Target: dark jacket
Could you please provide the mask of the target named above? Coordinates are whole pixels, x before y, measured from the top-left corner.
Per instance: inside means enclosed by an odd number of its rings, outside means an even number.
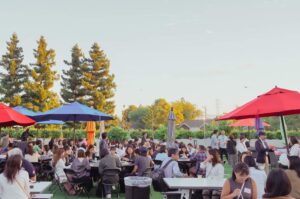
[[[99,151],[100,159],[104,157],[105,154],[104,149],[107,149],[108,151],[108,147],[107,140],[105,140],[101,139],[100,142],[99,147]]]
[[[100,160],[99,166],[98,170],[100,175],[102,176],[102,180],[107,183],[113,183],[118,182],[119,178],[119,177],[118,173],[111,173],[107,172],[107,169],[119,169],[119,171],[121,167],[121,163],[119,159],[119,158],[113,156],[109,154],[108,154]]]
[[[236,144],[237,144],[235,140],[228,140],[227,145],[227,153],[230,154],[236,154],[237,152],[236,148]]]
[[[264,143],[266,147],[265,149],[262,142],[259,138],[255,143],[255,147],[257,154],[256,161],[257,163],[261,163],[261,164],[265,163],[266,158],[267,154],[267,153],[269,150],[268,144],[264,141]]]

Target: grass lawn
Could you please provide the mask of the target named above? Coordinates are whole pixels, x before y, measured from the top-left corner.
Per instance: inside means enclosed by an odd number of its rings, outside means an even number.
[[[53,199],[62,199],[66,198],[71,199],[85,199],[88,197],[82,196],[69,196],[63,193],[62,193],[59,189],[55,191]],[[225,164],[225,178],[229,178],[231,175],[232,170],[230,166],[227,164]],[[162,197],[160,193],[155,191],[151,190],[151,199],[162,199]],[[90,192],[90,199],[94,199],[98,198],[99,199],[99,197],[96,197],[95,190],[95,186]],[[120,194],[120,199],[125,199],[125,194]],[[115,194],[114,195],[113,193],[112,198],[117,198]]]

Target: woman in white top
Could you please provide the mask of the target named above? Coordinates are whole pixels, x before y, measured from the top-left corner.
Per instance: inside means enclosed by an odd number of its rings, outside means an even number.
[[[40,157],[40,155],[36,152],[34,152],[34,149],[32,145],[30,143],[27,147],[25,157],[24,155],[24,159],[28,160],[30,162],[38,162],[38,161]]]
[[[300,147],[298,139],[294,136],[291,136],[290,139],[290,143],[291,147],[290,150],[290,154],[288,155],[292,156],[295,156],[300,157]]]
[[[243,161],[244,161],[244,163],[248,165],[249,169],[249,176],[256,182],[257,188],[257,197],[258,199],[262,199],[262,195],[263,196],[265,192],[264,190],[267,179],[267,176],[264,170],[259,170],[256,165],[256,163],[254,159],[251,155],[249,155],[245,157]]]
[[[248,151],[248,149],[246,145],[247,140],[246,139],[244,136],[241,136],[240,139],[239,143],[238,141],[237,144],[236,148],[239,154],[243,154],[241,153],[246,152]]]
[[[201,169],[205,169],[206,173],[205,174],[206,178],[215,179],[224,179],[224,167],[221,163],[221,159],[219,153],[217,149],[211,149],[207,152],[209,153],[206,160],[201,163],[200,166]],[[217,190],[212,191],[208,190],[203,190],[203,198],[205,199],[210,198],[209,195],[211,194],[214,196],[211,198],[219,198],[221,193],[220,191],[215,191]]]
[[[58,177],[58,179],[60,183],[64,183],[67,182],[67,178],[65,173],[64,170],[66,168],[64,158],[64,149],[62,148],[58,148],[60,149],[57,149],[53,157],[53,160],[52,164],[54,168],[55,166],[55,174],[56,180]]]
[[[0,175],[0,198],[3,199],[28,199],[30,198],[29,177],[28,173],[25,170],[21,169],[22,161],[22,157],[19,155],[13,155],[8,158],[4,172]]]

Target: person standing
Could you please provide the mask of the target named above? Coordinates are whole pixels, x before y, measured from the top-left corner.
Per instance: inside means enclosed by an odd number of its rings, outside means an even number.
[[[228,158],[227,147],[228,137],[226,135],[224,130],[222,130],[220,135],[218,137],[219,146],[219,150],[221,158],[221,160],[224,162],[223,156],[224,154],[228,162]]]
[[[259,137],[255,143],[255,147],[257,154],[256,159],[257,165],[260,170],[263,170],[267,168],[268,166],[269,161],[268,160],[268,155],[269,147],[266,141],[266,136],[265,132],[261,132],[263,131],[259,132]]]
[[[234,166],[237,162],[238,157],[237,156],[237,151],[236,146],[237,144],[235,140],[233,135],[231,135],[230,134],[229,139],[227,142],[226,148],[227,147],[228,158],[229,166],[230,164],[233,169],[234,167]]]
[[[101,138],[103,139],[100,140],[99,147],[99,153],[100,159],[104,157],[105,155],[106,154],[102,151],[107,151],[105,150],[109,151],[108,144],[108,137],[106,132],[105,132],[101,134]]]
[[[214,130],[213,133],[213,135],[211,137],[211,148],[214,149],[219,149],[218,133],[218,130]]]

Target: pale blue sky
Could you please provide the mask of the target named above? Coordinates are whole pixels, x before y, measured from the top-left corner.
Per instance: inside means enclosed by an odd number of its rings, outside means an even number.
[[[13,32],[17,33],[24,51],[26,63],[33,61],[32,49],[36,47],[36,42],[42,34],[46,37],[49,47],[55,49],[57,64],[55,68],[59,73],[64,66],[63,59],[70,59],[70,50],[77,42],[86,54],[94,41],[99,42],[111,61],[111,70],[116,76],[117,89],[115,98],[117,106],[116,112],[119,116],[124,105],[137,104],[150,104],[157,98],[165,98],[169,101],[174,101],[182,97],[195,104],[200,108],[205,105],[210,115],[216,114],[216,99],[219,99],[219,113],[227,112],[277,85],[283,87],[300,91],[300,1],[294,0],[217,0],[192,0],[188,1],[176,0],[153,0],[149,1],[139,0],[130,1],[124,0],[117,1],[91,0],[80,1],[72,0],[54,0],[50,1],[30,0],[10,0],[0,2],[0,55],[5,52],[5,43],[10,37]],[[54,89],[58,92],[60,87],[58,82]]]

